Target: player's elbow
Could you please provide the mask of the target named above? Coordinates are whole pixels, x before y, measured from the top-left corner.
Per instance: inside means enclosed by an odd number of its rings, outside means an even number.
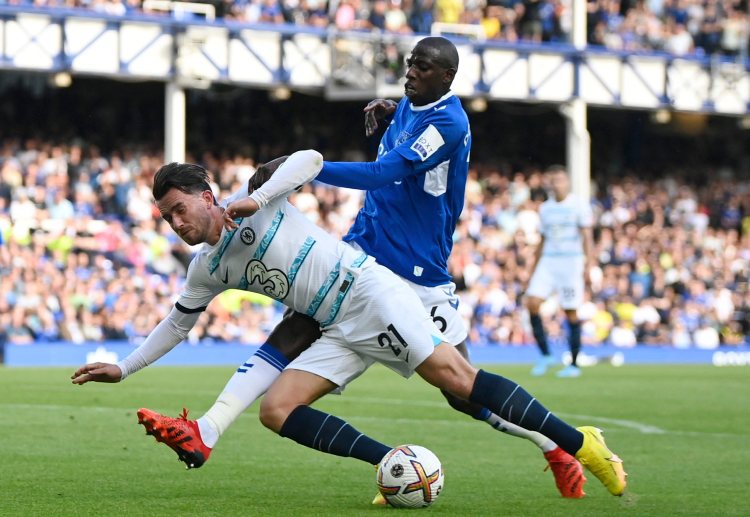
[[[300,155],[314,170],[318,171],[322,168],[323,164],[323,156],[318,151],[311,149],[299,151],[293,154]]]

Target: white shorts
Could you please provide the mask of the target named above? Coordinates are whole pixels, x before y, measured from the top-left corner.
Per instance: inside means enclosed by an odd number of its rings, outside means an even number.
[[[576,310],[583,304],[584,286],[584,257],[548,257],[542,256],[530,280],[526,295],[547,300],[554,291],[558,294],[561,308],[565,310]]]
[[[455,293],[456,286],[452,282],[444,285],[429,287],[423,286],[412,282],[399,276],[403,281],[407,283],[420,298],[425,309],[432,318],[435,324],[445,337],[446,342],[455,346],[460,344],[468,338],[468,330],[464,320],[458,312],[460,298]],[[355,249],[362,250],[356,242],[349,242]]]
[[[458,312],[460,299],[455,293],[455,284],[451,283],[444,285],[432,287],[427,287],[419,285],[404,279],[404,280],[420,298],[425,309],[432,318],[435,324],[445,337],[446,342],[455,346],[466,340],[468,336],[468,330],[463,319]]]
[[[379,264],[375,264],[360,272],[349,294],[352,298],[342,319],[336,323],[323,329],[323,335],[286,367],[309,372],[327,379],[339,386],[344,386],[360,375],[375,361],[383,364],[405,377],[411,376],[416,368],[431,355],[436,345],[446,340],[433,322],[433,318],[426,312],[418,296],[402,279]]]

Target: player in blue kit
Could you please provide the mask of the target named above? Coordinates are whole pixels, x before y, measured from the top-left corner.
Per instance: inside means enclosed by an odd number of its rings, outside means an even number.
[[[376,466],[392,448],[364,435],[339,418],[309,406],[320,397],[351,382],[376,361],[408,378],[415,372],[431,384],[457,397],[487,406],[515,424],[555,439],[569,454],[573,454],[592,471],[613,495],[622,495],[627,482],[620,458],[607,448],[598,429],[591,427],[573,428],[552,413],[514,381],[473,367],[448,343],[407,283],[362,251],[340,241],[317,226],[287,201],[286,197],[300,185],[314,178],[322,167],[322,157],[313,150],[294,153],[275,174],[249,196],[240,190],[221,203],[214,199],[205,169],[197,165],[172,163],[157,170],[153,190],[161,216],[190,245],[202,244],[189,266],[185,283],[173,308],[137,349],[116,364],[97,363],[84,365],[72,375],[73,383],[119,382],[165,355],[184,339],[212,299],[228,289],[241,289],[266,295],[315,319],[322,329],[319,338],[288,365],[265,396],[259,416],[264,425],[280,435],[321,452],[360,459]],[[196,425],[178,425],[174,430],[156,425],[160,416],[147,409],[138,410],[139,421],[162,442],[174,431],[185,444],[200,438],[184,431]]]
[[[407,61],[405,96],[399,103],[381,99],[371,102],[365,109],[366,132],[370,135],[377,129],[378,121],[390,117],[390,122],[381,140],[376,161],[367,163],[325,162],[317,180],[338,186],[367,190],[364,205],[344,240],[376,258],[378,262],[403,278],[416,293],[446,339],[467,358],[465,343],[467,330],[458,312],[459,300],[447,269],[447,262],[452,246],[452,235],[463,207],[471,144],[469,121],[460,101],[450,89],[458,67],[458,54],[454,45],[445,38],[427,37],[416,45]],[[192,443],[181,444],[177,436],[167,443],[192,465],[200,467],[221,435],[244,410],[266,391],[286,365],[320,336],[319,324],[302,314],[292,313],[287,315],[256,354],[240,366],[212,407],[196,424],[199,434]],[[541,448],[553,471],[558,488],[564,497],[582,497],[584,478],[580,464],[548,438],[514,425],[488,410],[445,393],[451,406],[504,432],[529,439]],[[156,425],[181,430],[180,420],[161,416]],[[200,457],[192,453],[195,443],[202,443]]]

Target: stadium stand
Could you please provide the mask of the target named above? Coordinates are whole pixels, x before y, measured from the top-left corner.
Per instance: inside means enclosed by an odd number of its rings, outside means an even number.
[[[0,257],[0,340],[18,344],[65,339],[76,343],[123,339],[138,343],[170,309],[191,252],[158,217],[151,202],[150,182],[162,159],[159,154],[119,150],[105,155],[94,145],[53,143],[31,138],[3,140],[0,158]],[[623,347],[654,344],[705,348],[746,343],[750,334],[750,184],[720,174],[699,190],[691,181],[666,175],[655,181],[624,177],[599,187],[594,200],[597,267],[593,272],[592,297],[581,310],[585,345],[611,344]],[[533,341],[520,306],[521,289],[538,235],[537,205],[547,196],[545,175],[529,166],[524,172],[501,170],[489,164],[475,163],[472,167],[465,210],[457,231],[450,266],[463,300],[462,308],[474,345],[527,345]],[[231,291],[214,301],[190,336],[190,341],[261,343],[280,316],[282,307],[253,294]],[[358,208],[361,194],[313,183],[294,197],[294,202],[312,219],[341,236]],[[245,183],[257,163],[254,157],[238,154],[228,159],[205,154],[200,161],[216,174],[215,190],[222,196]],[[551,340],[564,338],[554,300],[542,310]]]
[[[463,25],[479,27],[484,38],[514,42],[568,42],[571,26],[571,2],[562,0],[352,0],[196,0],[189,4],[206,4],[212,7],[212,16],[247,23],[295,24],[322,28],[333,26],[340,30],[371,30],[398,33],[429,33],[434,23]],[[677,55],[700,54],[718,54],[747,57],[750,31],[747,2],[743,0],[591,0],[587,2],[588,43],[616,50],[632,51],[657,50]],[[174,16],[182,19],[207,18],[203,8],[194,12],[180,6],[182,2],[138,0],[1,0],[0,4],[86,9],[114,16]],[[164,9],[163,4],[173,4],[178,7]]]

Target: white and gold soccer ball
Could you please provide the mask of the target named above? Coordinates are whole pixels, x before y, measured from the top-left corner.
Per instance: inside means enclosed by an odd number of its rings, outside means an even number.
[[[378,468],[376,481],[381,494],[391,506],[402,508],[411,508],[426,507],[432,505],[438,497],[444,487],[444,472],[440,461],[436,455],[425,447],[414,445],[402,445],[391,450],[383,459]]]

